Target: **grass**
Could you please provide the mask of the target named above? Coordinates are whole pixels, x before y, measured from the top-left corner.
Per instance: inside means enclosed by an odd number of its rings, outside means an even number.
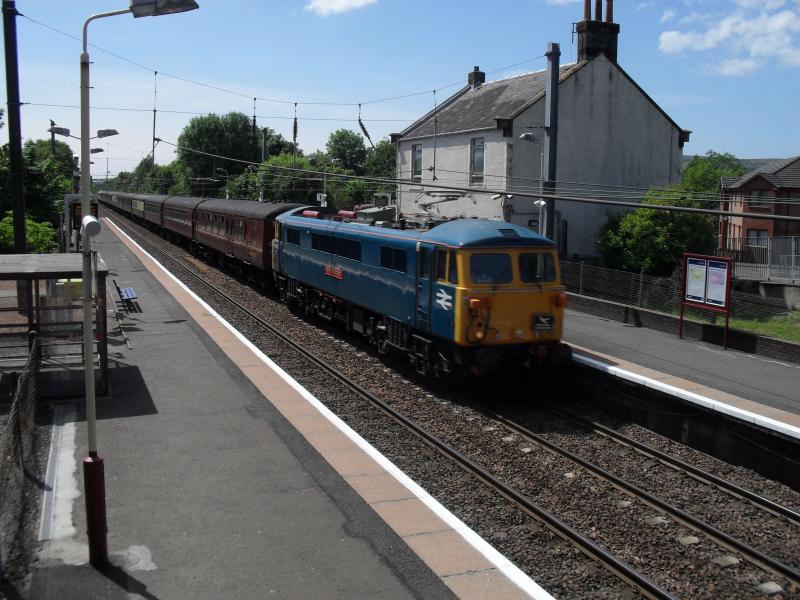
[[[731,329],[751,332],[800,343],[800,310],[794,310],[784,315],[777,316],[762,320],[731,319],[729,325]]]

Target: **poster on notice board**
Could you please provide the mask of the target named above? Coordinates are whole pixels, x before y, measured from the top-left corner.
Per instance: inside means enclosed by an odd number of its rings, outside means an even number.
[[[706,280],[707,260],[698,258],[687,257],[685,299],[694,302],[705,303],[706,299]]]

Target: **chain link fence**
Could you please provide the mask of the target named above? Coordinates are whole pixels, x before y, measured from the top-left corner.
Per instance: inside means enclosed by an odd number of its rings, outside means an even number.
[[[681,290],[680,272],[676,271],[672,277],[664,278],[646,275],[642,272],[636,273],[599,267],[580,262],[561,261],[561,273],[564,284],[569,292],[670,314],[678,314],[680,310]],[[749,320],[766,320],[776,316],[788,314],[789,308],[784,300],[776,298],[767,298],[755,294],[732,290],[731,295],[731,318]],[[712,312],[689,309],[687,313],[692,319],[705,322],[714,322],[720,318]]]
[[[8,400],[0,403],[0,532],[0,583],[0,598],[7,581],[14,578],[14,570],[22,558],[30,559],[30,544],[26,539],[26,527],[30,527],[29,521],[36,518],[36,503],[31,492],[31,483],[41,484],[39,478],[43,468],[41,457],[37,449],[37,421],[39,406],[38,376],[41,362],[41,349],[39,339],[31,333],[29,354],[25,366],[21,371],[6,374],[11,380],[13,390]]]

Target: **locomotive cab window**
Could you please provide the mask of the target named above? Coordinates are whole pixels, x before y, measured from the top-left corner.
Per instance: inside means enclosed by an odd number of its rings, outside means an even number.
[[[407,270],[407,255],[406,250],[394,248],[387,246],[381,246],[381,267],[405,273]]]
[[[286,242],[290,244],[296,245],[300,246],[300,235],[298,229],[289,228],[285,228],[285,234]]]
[[[546,282],[552,282],[556,280],[556,272],[552,254],[548,253],[520,253],[519,258],[520,278],[523,283]]]
[[[513,277],[511,258],[507,253],[480,253],[471,255],[470,260],[470,278],[473,283],[478,284],[506,284],[511,282]]]
[[[458,283],[458,272],[456,258],[456,252],[452,250],[448,250],[437,248],[435,256],[436,264],[436,280],[456,284]]]

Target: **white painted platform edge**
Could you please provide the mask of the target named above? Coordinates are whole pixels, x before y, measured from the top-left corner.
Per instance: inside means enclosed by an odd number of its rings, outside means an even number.
[[[692,403],[783,434],[800,440],[800,428],[789,424],[742,409],[683,389],[603,362],[576,352],[572,356],[576,362],[603,372],[682,399]]]
[[[445,522],[519,588],[536,600],[553,600],[555,599],[509,560],[431,496],[427,492],[332,412],[328,408],[255,346],[205,302],[140,246],[106,216],[105,220],[149,258],[169,277],[235,336],[261,360],[301,395],[324,416],[358,446]]]
[[[53,538],[55,512],[55,503],[57,480],[57,462],[60,451],[62,429],[64,420],[62,406],[56,406],[54,410],[50,446],[46,471],[40,518],[40,523],[38,541],[45,541]]]

